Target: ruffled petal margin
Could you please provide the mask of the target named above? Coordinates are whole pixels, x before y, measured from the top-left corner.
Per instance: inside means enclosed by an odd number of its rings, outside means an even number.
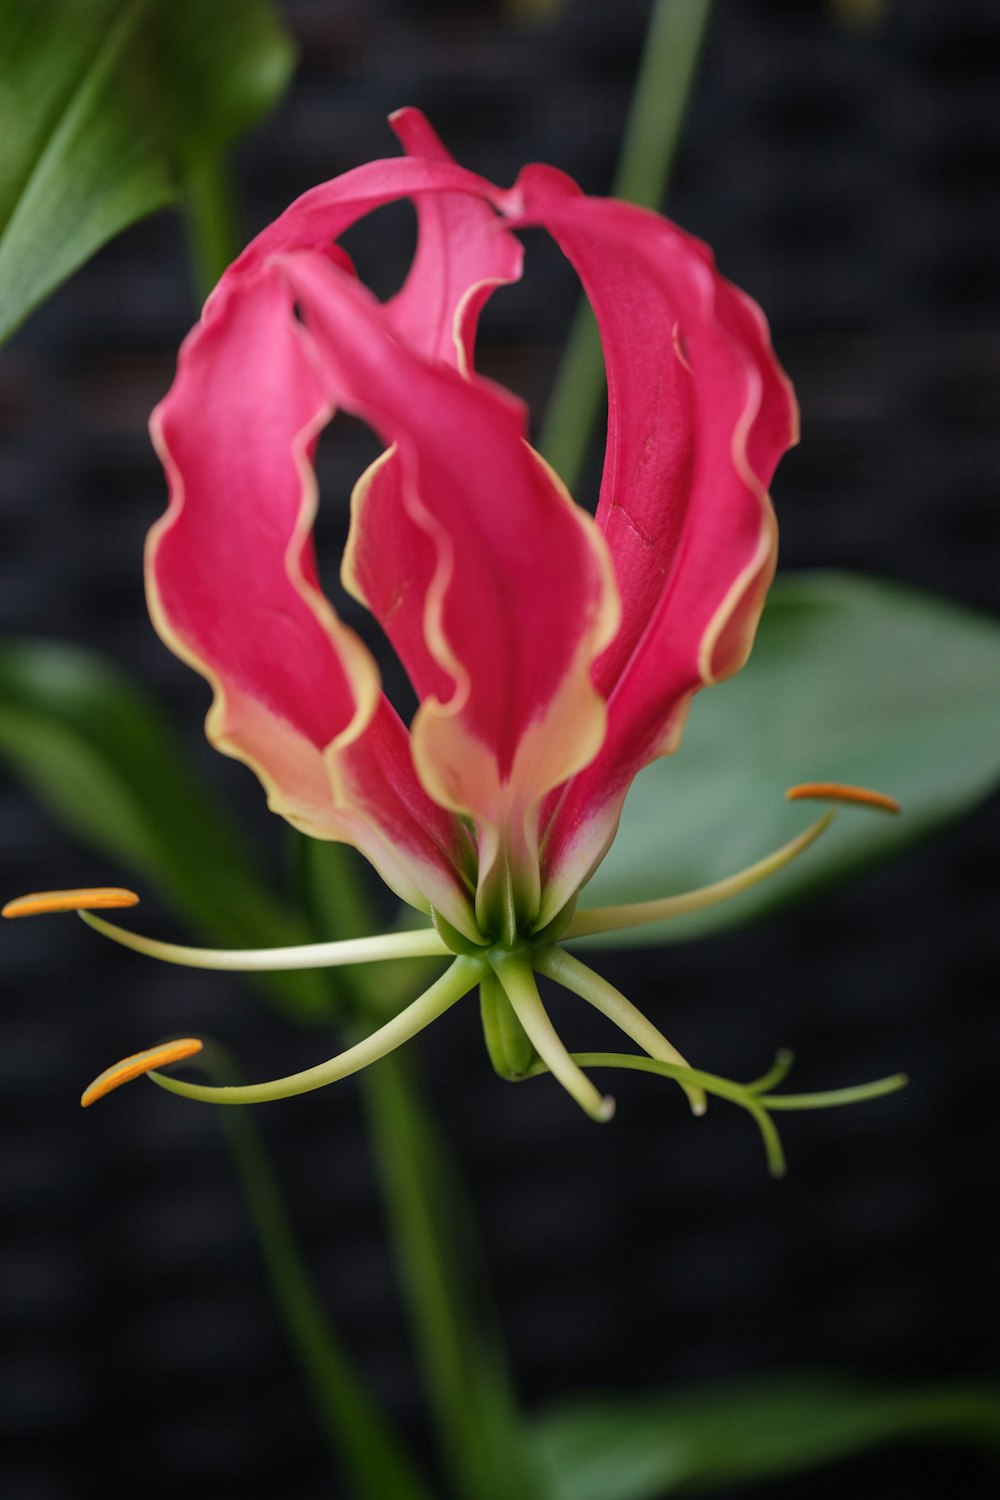
[[[776,531],[766,488],[779,456],[798,437],[795,403],[758,308],[716,272],[709,250],[663,219],[622,203],[588,198],[558,171],[531,166],[508,193],[457,167],[419,112],[402,110],[392,121],[409,157],[367,164],[307,193],[251,243],[224,275],[182,351],[175,385],[152,418],[153,436],[170,477],[171,507],[149,536],[149,607],[162,637],[213,684],[209,739],[255,768],[275,809],[311,835],[354,842],[406,901],[435,908],[466,935],[546,923],[590,874],[612,839],[627,788],[641,766],[676,747],[692,693],[738,669],[746,658],[774,566]],[[520,275],[521,249],[510,229],[545,226],[577,269],[599,321],[610,387],[608,445],[596,526],[527,444],[524,411],[516,399],[473,374],[476,320],[492,289]],[[363,418],[392,446],[356,486],[343,583],[379,618],[422,699],[410,736],[383,696],[373,659],[318,591],[310,533],[316,502],[312,448],[336,404]],[[419,248],[403,289],[382,307],[361,288],[335,239],[360,217],[401,196],[416,202]],[[476,917],[470,904],[477,855],[464,823],[472,823],[479,849]]]
[[[468,890],[460,872],[468,857],[460,828],[421,788],[410,760],[408,735],[382,695],[377,667],[363,643],[341,622],[318,588],[311,538],[317,498],[311,459],[315,438],[332,410],[305,345],[287,284],[270,272],[216,301],[213,316],[197,327],[182,348],[176,383],[152,416],[151,429],[170,482],[170,506],[147,540],[147,587],[152,620],[166,644],[210,681],[215,695],[205,728],[214,746],[250,765],[265,786],[271,808],[313,837],[350,841],[361,849],[401,897],[424,911],[433,902],[461,929],[470,929]]]
[[[505,202],[515,225],[539,224],[550,231],[579,274],[599,322],[610,388],[608,440],[597,522],[610,548],[623,605],[622,628],[596,667],[595,683],[608,700],[608,733],[600,754],[549,804],[543,854],[546,916],[561,907],[602,856],[614,834],[627,787],[643,764],[676,748],[692,693],[737,671],[749,653],[776,557],[776,527],[767,488],[780,455],[798,439],[797,411],[791,386],[775,360],[763,314],[749,299],[718,274],[709,249],[657,215],[620,202],[585,197],[569,179],[549,168],[528,167]]]
[[[435,802],[473,821],[479,838],[479,922],[492,931],[510,919],[521,928],[538,914],[537,822],[541,799],[596,755],[605,734],[605,705],[591,678],[594,661],[613,638],[620,610],[606,549],[595,527],[526,442],[525,410],[513,396],[486,382],[468,379],[396,342],[381,306],[355,281],[322,258],[305,251],[280,260],[313,341],[329,399],[368,422],[396,450],[368,476],[364,503],[355,505],[355,567],[364,548],[367,525],[383,561],[363,578],[365,597],[391,635],[422,699],[412,727],[413,755],[421,781]]]

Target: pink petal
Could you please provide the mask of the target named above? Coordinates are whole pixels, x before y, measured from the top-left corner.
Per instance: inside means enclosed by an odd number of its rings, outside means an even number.
[[[366,163],[304,193],[248,244],[239,257],[227,268],[206,304],[202,318],[210,319],[232,291],[241,289],[277,255],[309,248],[329,255],[342,266],[347,258],[333,243],[362,217],[389,203],[408,197],[418,203],[426,196],[466,197],[487,204],[497,197],[497,189],[482,178],[453,163],[424,121],[422,130],[417,126],[418,111],[401,111],[393,120],[406,146],[437,144],[437,156],[389,158]],[[412,315],[408,327],[425,347],[430,340],[439,352],[445,342],[441,325],[450,295],[459,300],[480,278],[517,279],[516,241],[503,231],[502,221],[489,211],[496,243],[488,246],[462,245],[463,275],[472,261],[473,278],[464,282],[444,274],[436,294],[434,312],[422,324]],[[427,267],[417,270],[421,280],[430,274]],[[483,257],[480,265],[475,264],[475,255]],[[454,358],[452,349],[441,357]],[[468,236],[475,242],[482,234]]]
[[[310,460],[316,435],[332,411],[304,345],[287,285],[273,274],[250,279],[239,294],[219,299],[212,319],[196,328],[183,347],[176,382],[153,416],[152,433],[170,478],[171,506],[148,538],[147,575],[151,616],[166,643],[207,678],[215,693],[206,728],[214,745],[252,766],[266,787],[272,808],[315,837],[349,840],[362,849],[402,897],[421,907],[434,900],[458,926],[469,908],[457,867],[463,858],[461,837],[452,820],[426,796],[413,773],[406,732],[382,698],[376,666],[362,643],[341,623],[318,589],[310,533],[317,498]]]
[[[577,508],[524,440],[525,418],[521,404],[504,391],[422,358],[393,339],[384,311],[361,287],[322,258],[306,252],[281,261],[317,349],[330,399],[369,422],[398,452],[369,474],[354,522],[353,581],[385,626],[423,699],[413,726],[413,751],[420,778],[435,801],[475,821],[480,839],[480,917],[491,918],[501,869],[514,867],[519,881],[519,918],[530,921],[538,898],[535,846],[539,799],[590,760],[604,739],[604,703],[590,681],[593,661],[611,638],[617,622],[617,599],[603,547],[591,520]]]
[[[474,344],[479,315],[491,292],[500,285],[518,280],[521,274],[524,249],[486,200],[467,191],[457,192],[421,192],[415,200],[418,217],[418,242],[414,261],[402,290],[385,305],[386,315],[396,337],[427,357],[439,359],[464,371],[472,369]],[[428,162],[455,164],[423,115],[415,109],[405,109],[390,117],[393,128],[408,154]]]
[[[707,248],[658,216],[615,201],[587,198],[564,176],[547,168],[528,168],[507,201],[528,222],[547,226],[578,271],[600,324],[610,387],[608,444],[597,521],[608,541],[623,602],[622,628],[596,667],[595,682],[609,700],[608,734],[600,754],[551,804],[545,842],[546,914],[560,907],[601,856],[613,835],[627,786],[644,763],[676,747],[691,693],[735,671],[746,659],[774,565],[776,530],[766,489],[781,453],[797,439],[797,413],[790,386],[774,357],[763,316],[751,301],[719,275]]]

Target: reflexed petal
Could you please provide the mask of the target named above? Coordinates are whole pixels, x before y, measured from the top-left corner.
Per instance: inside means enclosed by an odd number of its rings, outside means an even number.
[[[340,266],[348,265],[346,254],[332,243],[361,218],[387,204],[408,197],[418,200],[425,195],[468,195],[491,203],[498,191],[484,179],[452,162],[439,144],[440,158],[408,156],[368,162],[304,193],[247,245],[241,254],[224,273],[205,306],[204,316],[210,319],[232,291],[244,288],[276,255],[309,248],[328,254]],[[409,118],[417,112],[405,110],[395,117],[397,132],[408,148],[418,142],[428,146],[433,135],[428,125],[422,138]],[[497,266],[509,265],[510,245],[494,251],[483,272],[488,276],[497,274]],[[508,238],[500,229],[498,245]]]
[[[792,391],[773,355],[764,319],[752,302],[717,274],[709,250],[665,220],[624,203],[586,198],[567,178],[547,168],[528,168],[507,203],[523,207],[523,220],[548,227],[580,275],[600,325],[610,386],[608,445],[597,520],[609,543],[623,604],[622,628],[596,667],[595,682],[608,696],[608,734],[600,755],[551,803],[545,852],[548,915],[560,906],[600,858],[614,832],[626,788],[642,764],[676,747],[691,693],[737,670],[747,656],[774,565],[776,531],[766,490],[779,456],[797,438],[797,415]]]
[[[491,292],[499,285],[516,281],[521,275],[524,248],[485,199],[467,192],[422,192],[414,199],[418,217],[418,242],[414,261],[402,290],[386,304],[385,311],[396,337],[428,358],[437,358],[464,371],[472,369],[474,342],[479,315]],[[393,128],[409,156],[454,165],[453,160],[419,110],[405,109],[390,117]]]
[[[604,736],[604,703],[590,681],[592,662],[612,637],[617,621],[617,599],[604,548],[594,527],[524,440],[525,418],[519,401],[489,384],[464,380],[444,366],[421,359],[392,339],[383,310],[362,288],[322,258],[305,252],[281,261],[318,351],[330,398],[367,421],[398,449],[370,478],[355,517],[354,577],[394,642],[423,699],[413,726],[414,755],[422,782],[436,801],[475,820],[480,835],[480,901],[496,868],[508,861],[533,888],[518,892],[520,917],[537,899],[537,871],[532,873],[538,799],[594,757]],[[365,527],[375,516],[386,530],[371,530],[380,565],[367,566]]]
[[[349,840],[362,849],[401,896],[424,908],[432,890],[456,925],[462,925],[460,881],[442,851],[458,839],[452,823],[425,795],[412,770],[405,731],[382,698],[377,670],[364,645],[340,622],[317,588],[310,532],[317,497],[310,461],[316,434],[331,411],[304,346],[287,285],[269,274],[216,304],[215,315],[196,329],[184,346],[173,388],[154,414],[151,429],[171,482],[171,507],[150,534],[147,556],[149,600],[154,623],[167,644],[208,679],[216,693],[206,726],[213,744],[251,765],[267,788],[271,807],[313,836]],[[333,787],[327,761],[329,746],[337,746],[338,764]]]

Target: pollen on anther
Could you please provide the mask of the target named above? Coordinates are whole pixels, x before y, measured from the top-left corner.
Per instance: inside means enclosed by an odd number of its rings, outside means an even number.
[[[888,794],[862,787],[830,782],[802,783],[788,789],[785,794],[787,800],[819,800],[832,801],[869,807],[896,814],[901,812],[900,803]]]
[[[147,1049],[124,1058],[100,1074],[88,1087],[81,1096],[81,1106],[86,1108],[113,1090],[134,1079],[157,1069],[190,1058],[203,1050],[203,1042],[194,1038],[184,1038]]]
[[[123,888],[109,887],[81,888],[33,893],[16,898],[6,903],[0,911],[0,915],[6,918],[18,918],[51,913],[124,908],[138,904],[139,898],[134,892]]]

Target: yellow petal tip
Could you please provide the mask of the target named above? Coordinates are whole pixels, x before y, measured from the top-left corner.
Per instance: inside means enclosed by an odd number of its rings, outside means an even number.
[[[18,918],[60,912],[125,908],[138,904],[139,898],[134,892],[123,888],[111,887],[94,887],[32,893],[14,899],[6,903],[0,911],[0,915],[6,918]]]
[[[901,812],[900,802],[887,794],[863,787],[831,782],[811,782],[797,785],[788,789],[785,794],[787,801],[816,800],[831,801],[868,807],[896,814]]]
[[[154,1070],[190,1058],[203,1050],[203,1043],[195,1038],[185,1038],[162,1044],[124,1058],[100,1074],[81,1095],[81,1107],[86,1108],[123,1084]]]

